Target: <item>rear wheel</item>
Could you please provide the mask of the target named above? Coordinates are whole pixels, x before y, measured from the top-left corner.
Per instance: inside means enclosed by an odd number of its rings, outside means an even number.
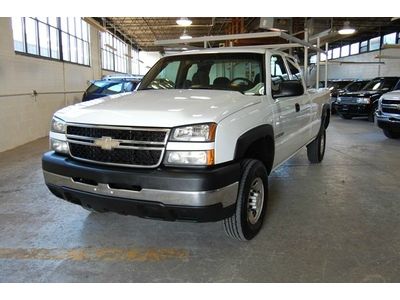
[[[308,158],[311,163],[320,163],[323,159],[325,151],[326,145],[326,131],[324,128],[318,135],[315,140],[308,145],[307,146],[307,154]]]
[[[236,209],[234,214],[230,217],[223,220],[224,228],[227,235],[232,238],[243,241],[250,240],[255,237],[262,227],[263,220],[265,215],[268,196],[268,177],[266,168],[260,161],[252,159],[245,159],[242,164],[242,176],[239,185],[239,189],[236,204]]]
[[[400,132],[393,132],[392,130],[388,129],[383,129],[383,131],[386,137],[393,139],[395,139],[400,138]]]

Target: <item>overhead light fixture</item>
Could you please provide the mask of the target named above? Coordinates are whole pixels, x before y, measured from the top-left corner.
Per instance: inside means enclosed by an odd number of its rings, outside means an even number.
[[[183,33],[180,37],[180,39],[190,39],[193,37],[191,36],[186,33],[186,28]]]
[[[190,26],[192,23],[192,21],[186,17],[181,17],[181,18],[176,20],[176,23],[180,26],[185,26],[183,27]]]
[[[339,34],[344,35],[349,35],[355,33],[356,30],[350,26],[350,22],[348,21],[344,21],[344,25],[343,26],[338,32]]]

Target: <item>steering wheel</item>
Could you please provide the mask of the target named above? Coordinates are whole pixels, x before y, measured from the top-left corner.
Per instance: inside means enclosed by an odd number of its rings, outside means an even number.
[[[238,83],[240,84],[237,85],[244,86],[252,86],[253,84],[254,83],[250,80],[246,78],[240,77],[239,77],[232,79],[230,82],[230,83],[232,86],[235,81],[241,81],[246,83],[246,85]]]

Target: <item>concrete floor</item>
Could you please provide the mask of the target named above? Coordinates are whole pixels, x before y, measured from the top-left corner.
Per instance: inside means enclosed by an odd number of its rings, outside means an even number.
[[[400,140],[389,140],[372,124],[364,120],[341,120],[334,116],[327,134],[328,146],[324,162],[319,165],[309,165],[305,149],[270,176],[270,195],[269,208],[263,229],[255,239],[247,243],[233,241],[226,238],[220,223],[197,224],[161,222],[114,214],[94,214],[52,196],[43,183],[40,158],[48,145],[47,139],[41,139],[0,155],[0,282],[400,282]]]

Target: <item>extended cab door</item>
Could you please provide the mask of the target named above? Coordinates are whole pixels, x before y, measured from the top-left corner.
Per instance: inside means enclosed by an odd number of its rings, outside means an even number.
[[[275,126],[275,143],[276,151],[275,165],[279,164],[288,158],[307,143],[310,138],[309,126],[310,120],[310,107],[309,98],[304,88],[300,75],[300,71],[295,72],[295,66],[290,62],[285,61],[284,57],[278,54],[274,54],[270,56],[271,78],[271,95],[274,100]],[[297,93],[291,95],[285,92],[287,86],[298,87]],[[289,66],[293,69],[291,73]]]

